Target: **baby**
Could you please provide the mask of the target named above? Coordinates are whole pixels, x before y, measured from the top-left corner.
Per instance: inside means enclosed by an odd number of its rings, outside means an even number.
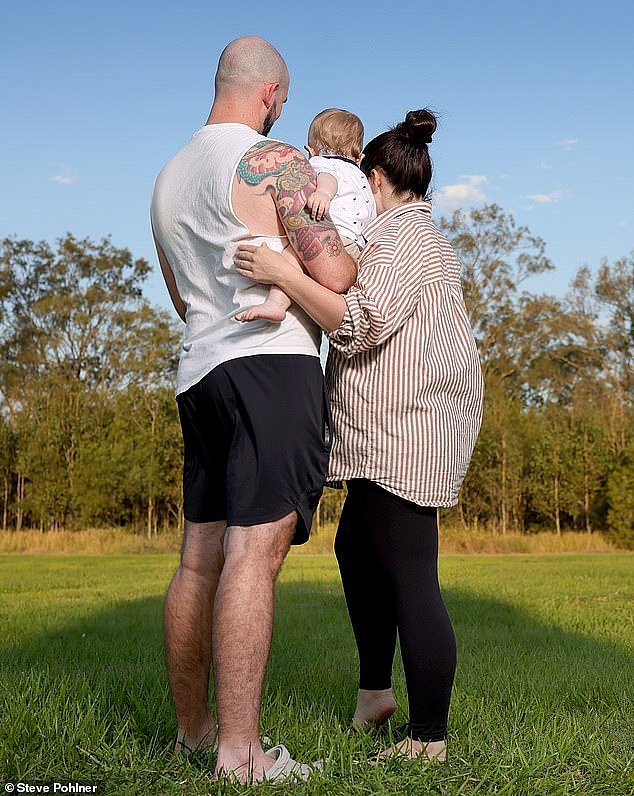
[[[362,156],[364,129],[361,120],[354,114],[340,109],[329,109],[323,111],[315,117],[309,128],[307,150],[310,156],[309,161],[317,175],[317,190],[308,198],[307,206],[313,218],[320,221],[328,211],[348,253],[357,261],[363,244],[362,231],[376,215],[374,200],[367,179],[359,167]]]
[[[364,128],[360,119],[353,113],[337,109],[327,109],[318,114],[310,125],[306,149],[310,156],[309,161],[317,175],[316,191],[307,199],[307,208],[313,220],[320,220],[328,213],[337,230],[347,253],[356,261],[359,257],[364,241],[362,233],[365,228],[376,216],[376,209],[372,193],[365,176],[358,166],[362,157]],[[266,302],[240,313],[236,318],[241,321],[250,321],[260,319],[281,322],[284,318],[291,301],[281,289],[272,285]]]

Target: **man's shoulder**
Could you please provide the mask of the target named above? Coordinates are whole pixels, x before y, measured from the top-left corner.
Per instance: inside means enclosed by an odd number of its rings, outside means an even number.
[[[307,159],[296,147],[281,141],[267,139],[258,141],[245,152],[240,161],[237,168],[238,180],[249,185],[258,185],[267,180],[278,180],[281,176],[293,173],[299,169],[312,169]]]
[[[254,157],[272,153],[279,159],[294,160],[298,158],[305,161],[307,160],[306,156],[291,144],[288,144],[284,141],[279,141],[275,139],[266,138],[255,142],[245,153],[245,157]]]

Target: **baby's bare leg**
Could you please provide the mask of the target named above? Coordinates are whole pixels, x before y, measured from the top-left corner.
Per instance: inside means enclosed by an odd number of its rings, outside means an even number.
[[[236,320],[243,322],[252,321],[260,319],[267,320],[274,322],[280,322],[284,320],[288,308],[292,302],[290,298],[276,285],[271,285],[269,291],[268,297],[264,303],[255,306],[243,311],[235,316]],[[300,265],[294,256],[287,256],[288,261],[298,270],[302,270]]]
[[[236,315],[236,320],[243,322],[261,319],[277,322],[283,321],[286,315],[286,311],[292,302],[290,298],[276,285],[271,285],[269,292],[269,296],[263,304],[252,307]]]

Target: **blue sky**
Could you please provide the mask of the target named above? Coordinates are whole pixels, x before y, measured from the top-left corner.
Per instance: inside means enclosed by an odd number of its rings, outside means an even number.
[[[436,214],[495,201],[543,239],[557,270],[526,285],[535,291],[562,294],[576,269],[584,263],[596,270],[604,256],[613,261],[634,249],[634,160],[632,156],[634,13],[629,3],[580,4],[566,1],[529,3],[462,2],[427,4],[410,0],[381,4],[354,1],[294,5],[248,2],[91,2],[25,2],[4,2],[0,16],[3,38],[0,60],[2,83],[0,234],[51,240],[67,231],[95,238],[111,233],[113,242],[155,262],[148,222],[148,208],[154,176],[169,157],[205,122],[212,98],[213,73],[223,45],[239,35],[258,34],[272,41],[286,58],[291,74],[289,101],[271,135],[302,147],[310,120],[322,108],[336,106],[353,110],[364,120],[367,140],[402,118],[408,109],[429,106],[441,115],[441,122],[432,146]],[[169,306],[157,268],[145,290],[151,301]]]

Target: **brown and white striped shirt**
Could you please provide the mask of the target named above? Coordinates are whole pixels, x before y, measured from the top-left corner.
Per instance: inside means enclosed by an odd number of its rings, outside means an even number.
[[[458,260],[449,242],[440,234],[432,219],[430,202],[422,201],[394,207],[377,217],[363,232],[367,242],[360,259],[358,279],[345,296],[348,309],[339,327],[329,334],[330,350],[326,371],[333,416],[333,440],[329,477],[330,482],[363,477],[406,499],[423,506],[455,506],[481,424],[483,397],[483,382],[478,354],[464,304]]]

